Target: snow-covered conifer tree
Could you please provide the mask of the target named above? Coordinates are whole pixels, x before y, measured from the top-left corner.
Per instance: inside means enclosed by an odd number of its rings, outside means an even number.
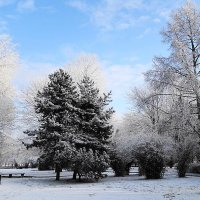
[[[111,93],[106,94],[105,93],[103,97],[100,96],[99,91],[95,86],[95,83],[88,77],[86,75],[79,85],[80,95],[80,109],[82,110],[81,117],[81,128],[84,134],[86,133],[90,136],[95,138],[103,144],[106,144],[109,137],[111,136],[112,132],[112,127],[109,122],[110,118],[113,113],[113,109],[112,108],[108,108],[107,110],[106,106],[107,106],[111,100],[110,99]]]
[[[111,93],[106,94],[102,97],[100,96],[99,91],[95,86],[95,84],[89,77],[85,76],[79,84],[79,95],[80,93],[79,102],[79,107],[81,111],[79,114],[79,121],[80,119],[79,128],[79,139],[76,143],[76,146],[79,150],[79,154],[81,153],[86,154],[85,149],[83,152],[79,149],[84,148],[91,153],[91,149],[95,155],[93,157],[103,156],[107,156],[105,152],[107,148],[108,140],[112,133],[112,127],[109,122],[110,118],[113,113],[113,108],[106,108],[110,101],[110,97]],[[103,165],[107,166],[108,163],[104,162],[105,164],[102,163],[102,171],[98,167],[98,170],[94,171],[93,170],[93,174],[97,173],[100,175],[99,173],[106,169]],[[76,177],[76,173],[79,173],[79,168],[76,166],[74,166],[75,173],[74,174],[74,178]],[[85,170],[85,173],[88,173],[88,170]],[[104,160],[109,161],[106,157]],[[81,170],[84,168],[81,166]],[[93,165],[93,169],[95,168]]]
[[[39,125],[39,129],[35,131],[36,137],[33,141],[32,145],[40,148],[41,150],[40,162],[45,163],[55,168],[57,173],[56,179],[59,180],[60,172],[61,168],[68,165],[72,155],[75,150],[72,143],[74,134],[76,131],[76,122],[77,118],[76,111],[76,106],[78,99],[78,94],[71,77],[61,69],[50,75],[49,76],[49,83],[44,87],[42,91],[39,91],[35,99],[36,103],[35,109],[36,113],[40,114]]]

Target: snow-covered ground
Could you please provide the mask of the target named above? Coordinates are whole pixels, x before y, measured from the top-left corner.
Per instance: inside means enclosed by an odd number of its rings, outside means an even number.
[[[135,175],[124,177],[114,177],[111,171],[108,173],[108,177],[100,180],[99,182],[81,183],[71,181],[72,173],[64,171],[60,181],[55,181],[55,175],[53,171],[38,171],[34,169],[23,169],[17,170],[9,169],[0,169],[0,173],[19,172],[24,172],[25,175],[34,176],[31,178],[2,178],[2,182],[0,186],[0,200],[63,200],[67,199],[72,200],[84,200],[88,199],[95,200],[145,200],[163,200],[161,199],[170,200],[200,200],[200,177],[190,176],[186,178],[177,178],[174,170],[168,169],[168,170],[164,178],[159,180],[146,180],[142,177]]]

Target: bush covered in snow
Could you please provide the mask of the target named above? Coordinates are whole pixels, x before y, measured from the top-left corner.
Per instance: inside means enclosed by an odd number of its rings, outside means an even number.
[[[81,148],[75,153],[76,155],[71,159],[72,164],[71,168],[78,174],[80,181],[81,177],[83,177],[91,179],[97,179],[101,177],[102,177],[102,172],[106,171],[106,170],[109,166],[109,157],[106,152],[101,153],[98,151],[93,151],[91,148],[88,152],[85,148]]]
[[[160,147],[155,143],[145,142],[139,146],[135,153],[139,166],[147,179],[158,179],[162,177],[163,176],[164,168],[164,160],[163,151],[161,145]]]
[[[128,138],[126,133],[117,131],[117,134],[112,138],[112,142],[110,148],[109,154],[111,162],[111,166],[115,173],[115,176],[121,176],[128,175],[132,163],[134,159],[132,153],[132,144],[133,144],[132,140],[127,140],[131,138]]]
[[[113,135],[112,146],[113,150],[111,154],[111,165],[117,176],[122,176],[126,175],[131,163],[138,163],[143,175],[147,178],[161,178],[163,175],[163,170],[166,164],[174,160],[175,144],[172,138],[167,136],[161,135],[150,129],[148,133],[146,128],[140,129],[142,127],[141,122],[139,117],[137,120],[136,116],[128,115],[135,119],[131,123],[132,124],[128,124],[128,120],[130,122],[130,118],[123,121],[121,126],[114,136]],[[136,123],[138,119],[140,122]]]
[[[127,168],[127,164],[125,160],[126,159],[121,158],[119,155],[118,156],[116,152],[112,152],[110,155],[111,162],[110,163],[111,166],[114,171],[116,177],[117,176],[123,176],[128,175]]]
[[[161,178],[164,174],[164,170],[166,163],[169,159],[171,156],[173,151],[173,147],[171,139],[167,137],[161,136],[155,133],[151,133],[153,134],[137,134],[135,137],[135,144],[132,152],[133,152],[134,157],[137,159],[140,169],[147,179],[156,179]]]

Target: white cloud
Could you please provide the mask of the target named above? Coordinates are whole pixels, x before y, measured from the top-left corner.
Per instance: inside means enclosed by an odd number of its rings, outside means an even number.
[[[34,11],[36,9],[35,5],[35,1],[33,0],[20,0],[17,5],[18,12],[19,11],[21,12],[26,11]]]
[[[87,11],[88,7],[88,6],[84,1],[78,0],[74,0],[72,1],[67,1],[66,3],[67,7],[68,5],[82,11]]]
[[[98,27],[103,30],[122,29],[126,29],[133,26],[137,23],[138,23],[142,22],[139,20],[145,20],[141,18],[134,16],[134,11],[141,8],[143,5],[142,0],[135,1],[131,0],[117,0],[119,1],[113,0],[105,0],[99,1],[100,3],[93,5],[86,4],[84,1],[76,0],[72,0],[74,1],[67,2],[66,4],[88,14],[90,18],[90,21]]]
[[[108,86],[112,89],[114,93],[119,94],[124,94],[131,88],[144,84],[144,78],[143,74],[148,68],[149,70],[150,65],[148,65],[136,64],[135,66],[127,65],[112,65],[106,68],[104,67],[105,72],[107,77]]]
[[[168,20],[170,15],[171,11],[175,9],[184,3],[185,3],[185,0],[175,0],[177,1],[171,0],[165,1],[155,0],[151,0],[151,2],[149,3],[146,2],[145,4],[146,10],[149,14],[150,12],[152,16],[155,16],[152,18],[153,22],[158,23],[163,20]]]
[[[165,1],[153,0],[149,1],[139,0],[101,0],[91,3],[87,3],[90,1],[78,0],[66,1],[66,5],[74,8],[88,15],[92,23],[99,28],[104,31],[116,30],[127,29],[139,25],[143,24],[147,21],[151,20],[151,22],[158,23],[162,20],[166,20],[168,18],[171,11],[172,10],[184,2],[184,0],[178,0],[174,1],[174,0]]]
[[[127,112],[129,106],[128,103],[128,95],[133,88],[137,87],[141,87],[145,84],[144,79],[143,73],[150,69],[151,65],[152,64],[136,64],[132,66],[133,65],[114,65],[107,63],[103,63],[104,67],[103,68],[106,76],[107,84],[108,89],[112,91],[112,96],[114,109],[116,109],[117,113],[121,115],[122,114],[126,112]]]
[[[17,0],[0,0],[0,7],[6,6],[11,4],[15,2]]]

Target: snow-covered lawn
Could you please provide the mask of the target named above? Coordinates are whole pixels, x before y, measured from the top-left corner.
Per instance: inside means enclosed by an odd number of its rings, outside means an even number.
[[[72,200],[84,200],[88,199],[95,200],[141,200],[145,199],[154,200],[172,200],[176,199],[183,200],[200,200],[200,177],[190,176],[186,178],[177,178],[174,170],[169,169],[164,178],[159,180],[146,180],[142,177],[138,177],[137,175],[133,175],[125,177],[114,177],[111,171],[108,177],[100,180],[99,182],[81,183],[75,183],[70,180],[72,176],[72,172],[62,172],[61,181],[55,181],[55,175],[53,171],[46,171],[40,172],[34,169],[6,170],[0,169],[0,173],[17,172],[25,172],[25,175],[35,176],[32,178],[2,178],[2,182],[0,186],[0,200],[63,200],[67,199]]]

